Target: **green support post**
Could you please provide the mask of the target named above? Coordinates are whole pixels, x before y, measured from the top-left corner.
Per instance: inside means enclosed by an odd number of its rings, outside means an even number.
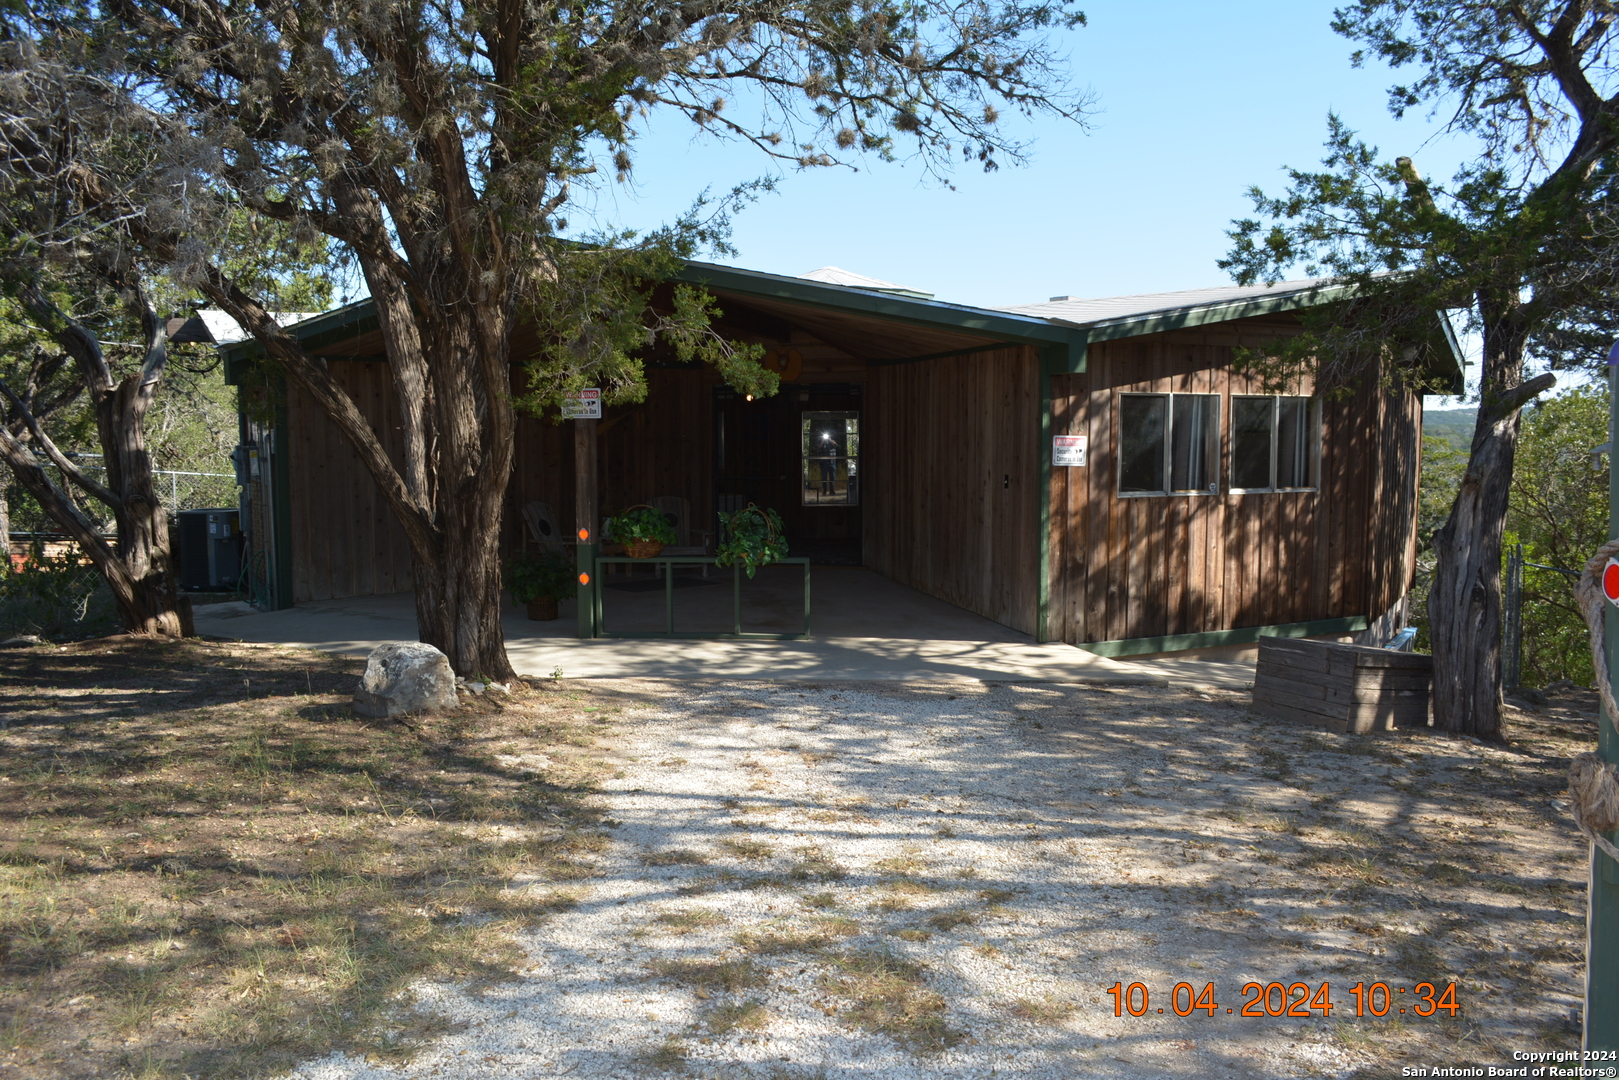
[[[596,596],[599,585],[597,578],[599,572],[595,561],[597,544],[580,543],[577,548],[577,564],[576,571],[580,576],[577,596],[578,638],[590,639],[597,637]]]
[[[1593,845],[1588,901],[1588,938],[1586,996],[1583,1023],[1583,1044],[1586,1051],[1619,1051],[1619,864]],[[1619,470],[1613,469],[1615,442],[1619,437],[1619,342],[1609,353],[1610,423],[1610,539],[1619,538]],[[1619,683],[1619,610],[1610,604],[1605,613],[1605,650],[1610,678]],[[1599,755],[1608,762],[1619,762],[1619,741],[1614,732],[1612,716],[1599,726]]]
[[[271,600],[271,610],[291,609],[295,603],[293,584],[294,573],[291,522],[292,510],[290,472],[290,423],[288,413],[285,380],[284,376],[272,381],[268,392],[276,395],[275,414],[270,460],[268,464],[271,476],[271,500],[270,511],[274,533]]]

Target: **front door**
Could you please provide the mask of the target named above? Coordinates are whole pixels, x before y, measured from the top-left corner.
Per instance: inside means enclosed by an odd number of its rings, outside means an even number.
[[[859,565],[863,492],[860,459],[861,387],[848,384],[784,385],[776,396],[751,400],[724,386],[715,390],[714,486],[716,510],[729,512],[751,503],[780,513],[792,556],[807,556],[819,563]]]

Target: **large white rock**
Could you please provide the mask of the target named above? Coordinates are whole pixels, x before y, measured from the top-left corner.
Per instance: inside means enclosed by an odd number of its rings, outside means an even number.
[[[446,656],[433,646],[418,642],[392,642],[378,647],[369,655],[365,673],[354,695],[354,712],[363,717],[381,718],[456,707],[458,703],[454,673]]]

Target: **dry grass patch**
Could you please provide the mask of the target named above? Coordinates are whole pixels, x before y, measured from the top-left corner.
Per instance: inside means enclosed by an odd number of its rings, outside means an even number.
[[[810,846],[800,850],[797,862],[787,869],[785,876],[791,881],[798,882],[812,881],[821,882],[841,880],[847,876],[847,870],[818,847]]]
[[[980,917],[979,913],[971,910],[959,908],[951,908],[937,913],[929,917],[926,921],[928,925],[942,932],[950,932],[961,926],[976,924]]]
[[[926,985],[922,964],[881,951],[852,951],[833,958],[833,971],[825,977],[824,986],[851,1001],[839,1016],[866,1030],[887,1035],[917,1053],[939,1052],[963,1041],[966,1035],[949,1027],[944,1016],[945,1000]]]
[[[600,770],[579,692],[530,690],[508,699],[484,697],[448,714],[403,724],[358,722],[348,704],[364,662],[266,646],[117,638],[0,653],[0,763],[0,996],[9,1002],[3,1040],[20,1075],[42,1077],[135,1074],[151,1077],[266,1075],[335,1048],[396,1059],[439,1031],[438,1022],[410,1012],[405,988],[422,977],[489,982],[509,978],[523,956],[510,934],[575,901],[566,884],[592,874],[592,858],[607,842],[590,802]],[[505,763],[545,761],[541,775]]]
[[[682,935],[724,924],[728,921],[721,913],[705,908],[695,908],[681,911],[669,912],[658,915],[654,921],[663,926],[672,934]]]
[[[667,979],[688,987],[707,992],[718,990],[731,993],[764,985],[768,973],[748,959],[728,960],[679,959],[656,961],[650,966],[654,976]]]
[[[773,1016],[758,998],[751,998],[744,1001],[722,1005],[710,1011],[704,1018],[704,1022],[710,1033],[716,1036],[723,1036],[737,1030],[759,1032],[767,1028]]]
[[[1027,1021],[1044,1024],[1058,1024],[1070,1018],[1075,1013],[1075,1007],[1072,1003],[1055,1000],[1048,995],[1039,1000],[1020,998],[1011,1003],[1009,1010],[1014,1017]]]
[[[701,853],[686,849],[675,849],[666,851],[648,852],[641,856],[642,863],[649,866],[694,865],[706,865],[709,859]]]
[[[770,859],[774,854],[774,848],[771,844],[749,838],[732,838],[721,841],[719,846],[726,852],[739,859],[755,861]]]
[[[845,917],[816,918],[808,927],[790,927],[778,926],[760,931],[747,931],[737,935],[735,939],[738,946],[752,954],[761,956],[820,950],[840,939],[860,934],[863,930],[857,921]]]
[[[879,872],[901,876],[911,876],[922,872],[926,867],[926,861],[914,854],[905,854],[891,857],[880,860],[873,864],[875,869]]]

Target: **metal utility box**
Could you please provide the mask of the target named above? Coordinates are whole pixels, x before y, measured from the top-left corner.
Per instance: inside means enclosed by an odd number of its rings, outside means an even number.
[[[180,584],[183,589],[205,590],[236,587],[240,567],[242,540],[239,509],[210,508],[180,511],[177,515],[180,546]]]

